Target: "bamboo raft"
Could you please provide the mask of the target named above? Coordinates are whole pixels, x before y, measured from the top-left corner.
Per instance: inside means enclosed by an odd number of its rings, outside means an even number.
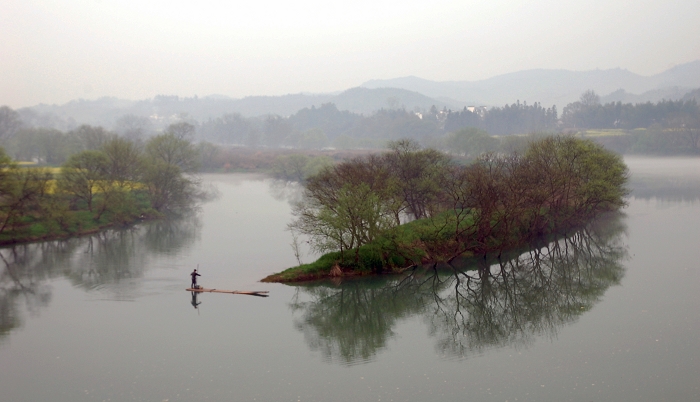
[[[227,290],[216,289],[198,288],[187,288],[186,291],[202,293],[206,292],[211,293],[218,293],[237,294],[250,295],[264,297],[268,297],[269,291],[249,291]]]

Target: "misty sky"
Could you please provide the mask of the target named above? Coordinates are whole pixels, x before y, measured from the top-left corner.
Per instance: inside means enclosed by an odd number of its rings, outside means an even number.
[[[62,0],[58,1],[0,0],[0,104],[16,108],[43,103],[62,103],[79,98],[94,99],[105,95],[138,100],[161,94],[185,96],[219,94],[235,97],[346,90],[370,79],[413,75],[434,80],[476,80],[519,70],[537,68],[559,68],[573,70],[603,69],[621,67],[642,75],[653,75],[670,67],[700,58],[700,0],[624,0],[518,1],[504,0],[470,1],[413,0],[291,1],[250,0],[244,1]]]

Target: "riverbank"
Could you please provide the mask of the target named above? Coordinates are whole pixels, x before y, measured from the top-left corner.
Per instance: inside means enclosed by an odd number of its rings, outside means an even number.
[[[53,217],[49,220],[33,215],[24,216],[21,223],[13,230],[3,231],[0,235],[0,246],[28,243],[52,240],[59,240],[93,234],[110,228],[129,227],[144,221],[161,219],[164,215],[154,210],[148,205],[140,205],[129,211],[106,211],[96,221],[94,212],[85,210],[71,211],[64,211],[61,217]]]

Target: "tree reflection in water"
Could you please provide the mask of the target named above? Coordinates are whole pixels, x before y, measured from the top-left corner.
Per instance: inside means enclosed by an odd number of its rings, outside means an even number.
[[[20,308],[23,304],[30,313],[48,305],[51,299],[49,280],[58,277],[66,277],[74,286],[88,290],[99,289],[108,293],[117,300],[129,298],[138,284],[128,279],[142,277],[150,259],[155,255],[172,254],[190,244],[199,236],[201,229],[201,219],[195,214],[181,219],[153,222],[127,229],[107,230],[94,235],[71,239],[18,245],[0,249],[0,342],[13,329],[21,326]]]
[[[290,305],[293,311],[301,314],[295,321],[295,327],[303,333],[310,349],[321,352],[325,359],[343,364],[358,364],[372,359],[394,335],[393,329],[400,319],[420,314],[428,327],[430,336],[435,338],[438,353],[447,357],[465,358],[495,347],[528,345],[538,336],[555,337],[560,327],[572,322],[598,302],[608,287],[619,283],[624,274],[622,263],[628,254],[622,242],[625,229],[620,214],[604,217],[570,235],[544,245],[535,245],[528,250],[512,257],[501,256],[500,260],[466,259],[448,266],[423,267],[401,277],[357,280],[302,286]]]

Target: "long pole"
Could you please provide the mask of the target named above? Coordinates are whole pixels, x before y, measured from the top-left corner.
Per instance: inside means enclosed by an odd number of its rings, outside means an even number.
[[[196,308],[198,313],[198,317],[200,314],[200,308],[199,310],[198,305]],[[199,262],[197,265],[197,273],[199,273]],[[195,279],[196,281],[196,277],[195,275]]]

